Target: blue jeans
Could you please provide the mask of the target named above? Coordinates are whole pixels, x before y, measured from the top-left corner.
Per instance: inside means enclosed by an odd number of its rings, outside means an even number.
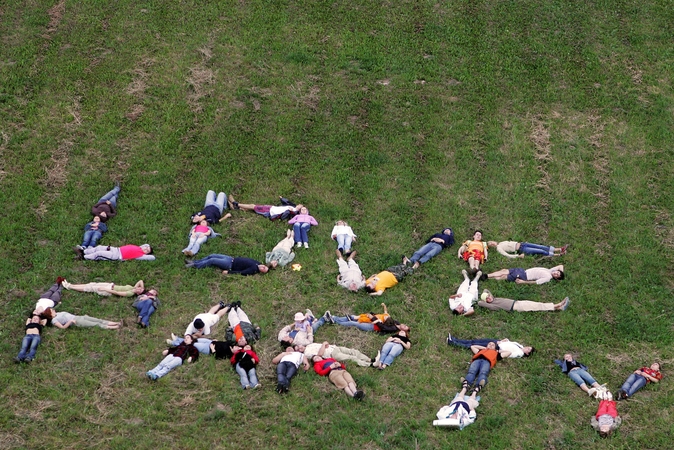
[[[312,329],[314,333],[326,322],[324,317],[321,317],[311,323]]]
[[[380,359],[380,363],[388,366],[391,365],[395,358],[403,352],[404,348],[401,344],[393,342],[386,342],[383,346],[381,352]]]
[[[84,234],[82,242],[82,247],[93,247],[97,246],[98,242],[101,238],[102,234],[100,230],[86,230]]]
[[[520,243],[520,247],[519,252],[526,255],[537,255],[554,256],[554,247],[537,244],[528,243],[524,242]]]
[[[39,334],[26,334],[23,339],[21,348],[19,353],[17,357],[19,360],[23,360],[27,359],[31,360],[35,358],[37,348],[41,341],[41,338]]]
[[[212,254],[208,256],[199,260],[193,261],[193,266],[199,269],[212,266],[220,268],[222,270],[231,270],[233,258],[227,255],[217,254]]]
[[[175,357],[169,353],[155,368],[149,371],[153,373],[159,378],[167,374],[173,369],[182,365],[183,361],[180,357]]]
[[[119,186],[114,187],[114,188],[99,199],[98,203],[108,201],[112,204],[112,206],[116,208],[117,197],[121,189]]]
[[[468,372],[465,378],[468,383],[472,385],[475,381],[478,385],[484,379],[484,385],[486,385],[488,381],[488,377],[491,367],[490,362],[483,358],[479,358],[472,361],[469,368]]]
[[[583,384],[587,384],[589,386],[591,386],[597,382],[585,369],[578,368],[569,372],[568,375],[579,387]]]
[[[191,236],[188,245],[182,252],[191,251],[193,255],[196,255],[199,251],[202,244],[208,240],[209,236],[205,235],[202,235],[198,237],[194,236]]]
[[[247,373],[237,362],[235,367],[236,373],[240,376],[240,380],[241,384],[244,389],[257,386],[258,385],[258,381],[255,368],[250,369]]]
[[[156,309],[151,299],[147,299],[141,301],[136,304],[136,309],[138,310],[138,314],[141,318],[141,323],[147,328],[150,324],[149,319]]]
[[[211,206],[211,205],[215,206],[219,209],[221,216],[223,211],[226,207],[226,194],[223,192],[218,193],[216,200],[215,191],[209,190],[207,194],[205,203],[204,207]]]
[[[195,348],[201,353],[206,355],[210,355],[210,345],[212,341],[211,339],[202,338],[198,338],[194,344]],[[184,338],[178,336],[170,345],[177,346],[184,342]]]
[[[647,379],[639,374],[632,373],[625,382],[622,386],[622,390],[630,397],[639,390],[644,387],[647,383]]]
[[[363,323],[351,320],[347,316],[343,317],[337,317],[333,316],[333,321],[334,319],[335,324],[347,327],[355,327],[360,330],[368,332],[370,331],[374,331],[374,324],[370,323]],[[355,317],[354,315],[350,317]]]
[[[443,248],[440,244],[433,242],[429,242],[416,251],[410,259],[411,262],[414,263],[418,261],[423,264],[441,252]]]
[[[294,235],[294,239],[295,243],[308,243],[308,232],[311,226],[311,223],[295,223],[293,226]]]
[[[342,249],[345,252],[349,252],[351,248],[352,244],[353,238],[351,235],[345,234],[341,234],[336,236],[336,240],[338,245],[338,248]]]
[[[285,387],[290,387],[290,379],[296,374],[297,370],[297,366],[291,362],[285,361],[280,363],[277,367],[277,379],[279,384]]]
[[[452,336],[452,339],[449,344],[465,348],[469,348],[473,345],[477,345],[486,347],[488,343],[493,342],[497,342],[499,339],[486,339],[488,338],[468,340],[464,339],[459,339]]]

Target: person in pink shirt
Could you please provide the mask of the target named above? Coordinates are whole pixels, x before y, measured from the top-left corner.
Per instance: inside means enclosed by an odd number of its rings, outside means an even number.
[[[193,256],[197,254],[200,249],[200,246],[212,237],[220,236],[220,234],[216,233],[208,224],[207,220],[203,219],[198,224],[193,226],[190,232],[190,238],[188,246],[181,252],[186,256]]]
[[[288,221],[288,225],[293,225],[294,236],[295,242],[297,247],[301,247],[303,243],[305,248],[309,248],[308,239],[308,233],[311,226],[316,226],[319,224],[313,216],[309,215],[307,207],[301,206],[299,214],[298,214]]]
[[[152,247],[148,244],[144,244],[140,246],[128,244],[120,247],[99,246],[87,248],[83,250],[76,248],[75,251],[79,259],[116,261],[117,260],[132,260],[130,259],[150,261],[155,260],[155,256],[152,253]]]

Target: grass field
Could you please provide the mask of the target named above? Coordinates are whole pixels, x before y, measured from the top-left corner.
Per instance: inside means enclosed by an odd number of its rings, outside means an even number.
[[[3,312],[0,325],[0,448],[457,448],[590,448],[671,449],[674,409],[672,334],[674,251],[674,132],[674,14],[671,2],[661,0],[569,1],[252,1],[7,1],[0,4],[0,271]],[[214,270],[185,270],[180,250],[186,245],[190,214],[201,208],[208,188],[234,194],[241,202],[270,203],[282,194],[306,205],[321,224],[311,231],[311,249],[297,249],[302,272],[285,269],[254,277],[223,276]],[[383,372],[348,365],[367,397],[359,404],[313,373],[298,375],[287,397],[277,395],[271,358],[280,350],[274,335],[298,311],[357,313],[375,309],[384,300],[394,316],[412,326],[412,347]],[[456,250],[476,227],[489,239],[571,244],[568,254],[559,258],[510,261],[493,252],[484,270],[565,264],[567,279],[537,287],[490,281],[483,284],[498,296],[545,301],[573,300],[564,313],[511,313],[480,310],[471,318],[451,316],[446,301],[462,280]],[[206,357],[153,383],[143,375],[159,362],[169,333],[181,333],[193,316],[220,300],[238,301],[264,332],[258,349],[262,390],[243,392],[229,363]],[[158,289],[162,303],[149,329],[136,329],[131,301],[65,291],[62,310],[125,322],[121,331],[47,328],[34,363],[15,365],[25,318],[39,296],[60,274],[72,282],[111,281],[128,285],[141,278]],[[431,427],[436,412],[458,390],[470,353],[444,344],[448,330],[458,337],[506,337],[538,348],[533,358],[500,362],[492,372],[475,424],[460,432]],[[328,236],[336,219],[347,219],[356,232],[360,266],[368,276],[393,264],[447,225],[454,229],[458,243],[381,297],[349,293],[335,284],[334,244]],[[665,379],[618,406],[625,423],[610,440],[601,440],[588,423],[599,402],[584,395],[551,361],[572,350],[598,380],[616,390],[634,368],[662,360]],[[79,242],[90,206],[117,181],[122,183],[118,212],[101,244],[152,243],[157,262],[77,262],[70,248]],[[285,235],[285,225],[236,210],[232,219],[215,227],[224,236],[206,243],[199,254],[219,253],[260,259]],[[316,336],[375,355],[384,337],[326,325]],[[213,336],[224,337],[222,323]]]

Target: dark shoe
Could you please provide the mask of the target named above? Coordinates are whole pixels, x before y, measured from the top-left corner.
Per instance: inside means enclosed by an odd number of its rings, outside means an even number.
[[[66,279],[60,276],[56,278],[56,284],[60,285],[58,286],[62,285],[62,282]]]
[[[33,358],[29,357],[25,357],[23,361],[27,363],[31,363],[29,362],[33,361]]]
[[[73,247],[73,249],[76,254],[76,259],[81,260],[85,259],[84,258],[84,253],[80,246],[77,246]]]
[[[194,266],[194,263],[191,261],[186,259],[185,262],[185,266],[186,268],[190,268]]]
[[[331,324],[334,324],[335,322],[329,310],[324,313],[324,315],[325,321]]]
[[[17,357],[14,358],[14,362],[17,363],[21,363],[22,361],[22,359],[17,356]]]
[[[402,255],[402,263],[403,265],[407,265],[410,261],[406,256],[407,255]]]
[[[488,280],[488,275],[485,273],[484,273],[480,276],[479,281],[484,281]]]
[[[223,302],[225,301],[220,301],[219,304],[220,310],[221,310],[230,306],[231,306],[230,304]]]
[[[361,401],[364,397],[365,395],[363,391],[361,390],[357,390],[354,395],[354,399],[357,400]]]

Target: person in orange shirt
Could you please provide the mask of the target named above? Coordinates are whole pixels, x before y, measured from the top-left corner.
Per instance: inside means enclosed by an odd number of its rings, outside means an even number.
[[[408,266],[410,260],[404,256],[401,264],[387,268],[386,270],[372,276],[365,281],[365,290],[371,294],[369,295],[382,295],[386,289],[394,286],[406,276],[415,272],[414,266]]]
[[[474,354],[466,377],[461,377],[462,387],[466,389],[477,380],[473,393],[478,393],[487,383],[489,372],[493,368],[497,361],[506,358],[510,355],[510,351],[496,351],[496,342],[489,342],[486,347],[475,345],[471,346],[471,350]]]
[[[482,241],[482,232],[479,230],[475,230],[472,240],[466,240],[458,250],[458,258],[468,262],[472,275],[478,272],[482,263],[488,259],[488,247],[487,243]]]

